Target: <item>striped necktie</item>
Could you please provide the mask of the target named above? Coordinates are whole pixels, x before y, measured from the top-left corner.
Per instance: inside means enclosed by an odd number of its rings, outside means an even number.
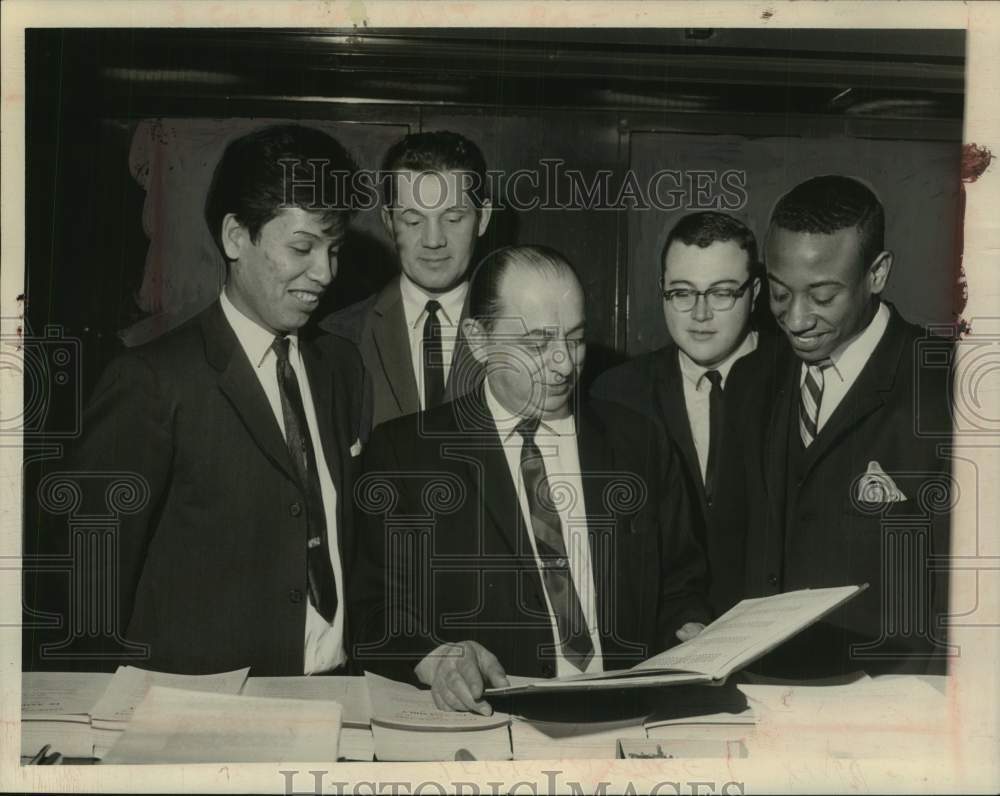
[[[833,364],[827,359],[814,364],[806,364],[806,375],[801,387],[799,409],[799,431],[804,447],[808,448],[818,434],[818,425],[820,409],[824,387],[824,371]]]

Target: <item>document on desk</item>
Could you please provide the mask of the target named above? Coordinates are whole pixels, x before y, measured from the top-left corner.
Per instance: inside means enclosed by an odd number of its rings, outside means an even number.
[[[47,743],[67,757],[92,757],[94,736],[91,724],[91,711],[106,689],[112,676],[108,673],[52,672],[24,672],[22,676],[21,719],[22,755],[33,754]]]
[[[365,676],[372,708],[372,728],[377,759],[381,761],[412,761],[453,760],[458,749],[466,749],[476,760],[502,760],[511,758],[510,736],[508,729],[510,718],[507,714],[496,712],[489,716],[466,712],[440,710],[435,706],[431,692],[408,684],[394,681],[366,672]]]
[[[92,711],[92,724],[97,729],[122,730],[127,726],[136,708],[143,700],[150,688],[156,686],[202,692],[234,695],[240,692],[249,673],[249,667],[229,672],[205,675],[182,675],[145,670],[131,666],[119,666],[104,693]]]
[[[127,728],[102,761],[106,764],[232,763],[286,763],[290,762],[331,763],[337,761],[341,716],[341,705],[332,701],[248,697],[241,695],[199,692],[153,686],[135,711]]]
[[[740,670],[868,588],[864,585],[794,591],[768,597],[743,600],[707,627],[695,638],[663,652],[630,669],[549,679],[540,679],[529,683],[487,690],[487,696],[559,690],[592,690],[643,687],[689,683],[722,683],[731,674]]]
[[[374,756],[374,743],[371,728],[371,706],[365,677],[329,676],[266,676],[268,677],[248,677],[241,693],[246,696],[276,698],[335,701],[342,705],[342,724],[339,753],[342,758],[353,761],[372,761]]]

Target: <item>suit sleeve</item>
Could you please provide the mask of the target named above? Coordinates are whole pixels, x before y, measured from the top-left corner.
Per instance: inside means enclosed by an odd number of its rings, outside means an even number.
[[[658,631],[659,648],[664,649],[677,643],[675,632],[687,622],[708,623],[711,617],[706,595],[707,579],[707,564],[704,551],[696,540],[693,508],[681,469],[679,454],[658,427],[655,434],[650,434],[653,462],[652,472],[658,474],[655,484],[657,497],[661,539],[661,570],[663,574],[659,596]]]
[[[421,594],[429,595],[430,585],[422,575],[416,552],[422,549],[421,529],[409,527],[405,523],[387,522],[387,516],[420,516],[420,506],[408,487],[389,424],[374,430],[365,452],[362,476],[356,489],[355,520],[358,541],[352,569],[355,586],[348,597],[355,637],[352,654],[356,668],[375,672],[400,681],[417,683],[413,667],[440,643],[430,636],[430,618],[420,611]]]
[[[70,458],[72,478],[79,484],[81,499],[80,512],[117,517],[115,540],[116,556],[110,561],[98,556],[95,568],[84,577],[96,579],[96,586],[106,588],[112,577],[117,582],[118,630],[123,634],[131,617],[134,598],[159,509],[169,486],[174,451],[170,417],[163,386],[147,362],[135,354],[126,354],[113,361],[104,372],[83,416],[84,437]]]

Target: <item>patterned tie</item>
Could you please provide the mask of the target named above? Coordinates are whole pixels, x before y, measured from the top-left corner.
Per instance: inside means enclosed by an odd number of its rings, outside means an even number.
[[[336,584],[327,539],[327,528],[315,455],[309,432],[297,377],[289,359],[289,338],[278,335],[271,346],[277,358],[276,367],[287,446],[306,497],[307,541],[307,571],[310,602],[327,622],[332,622],[337,608]]]
[[[534,439],[539,423],[537,418],[521,420],[516,429],[523,439],[520,465],[531,518],[532,529],[541,566],[542,581],[554,613],[564,657],[582,671],[586,669],[595,652],[573,581],[562,533],[559,516],[554,506],[542,457]]]
[[[831,361],[827,359],[815,364],[807,364],[806,369],[806,375],[801,388],[799,410],[799,427],[801,440],[806,448],[813,442],[818,432],[818,421],[824,386],[824,370],[832,365]]]
[[[711,502],[714,488],[716,485],[722,439],[723,415],[723,394],[722,377],[718,370],[709,370],[704,374],[711,384],[709,399],[709,448],[706,467],[705,480],[705,488],[706,498]]]
[[[437,313],[442,308],[438,301],[432,299],[427,301],[425,307],[427,314],[423,329],[423,369],[424,391],[424,409],[428,410],[444,402],[445,389],[443,359],[441,340],[441,328]]]

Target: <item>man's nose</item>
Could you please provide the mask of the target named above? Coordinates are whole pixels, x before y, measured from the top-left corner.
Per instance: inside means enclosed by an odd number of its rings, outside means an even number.
[[[796,334],[808,331],[815,325],[815,318],[807,300],[804,296],[802,297],[792,297],[792,298],[782,320],[786,328]]]
[[[336,255],[331,255],[325,251],[319,250],[311,260],[308,275],[310,279],[325,288],[332,282],[336,275],[338,267],[338,259]]]
[[[428,248],[439,248],[445,244],[445,240],[441,223],[439,219],[434,218],[430,218],[424,226],[422,238],[422,245]]]
[[[708,296],[704,294],[697,294],[695,304],[692,310],[692,316],[694,320],[699,321],[707,320],[713,318],[713,313],[708,303]]]
[[[572,373],[575,366],[573,352],[571,349],[572,344],[565,340],[553,340],[550,345],[549,358],[549,368],[556,374],[562,377],[563,380],[567,379]]]

